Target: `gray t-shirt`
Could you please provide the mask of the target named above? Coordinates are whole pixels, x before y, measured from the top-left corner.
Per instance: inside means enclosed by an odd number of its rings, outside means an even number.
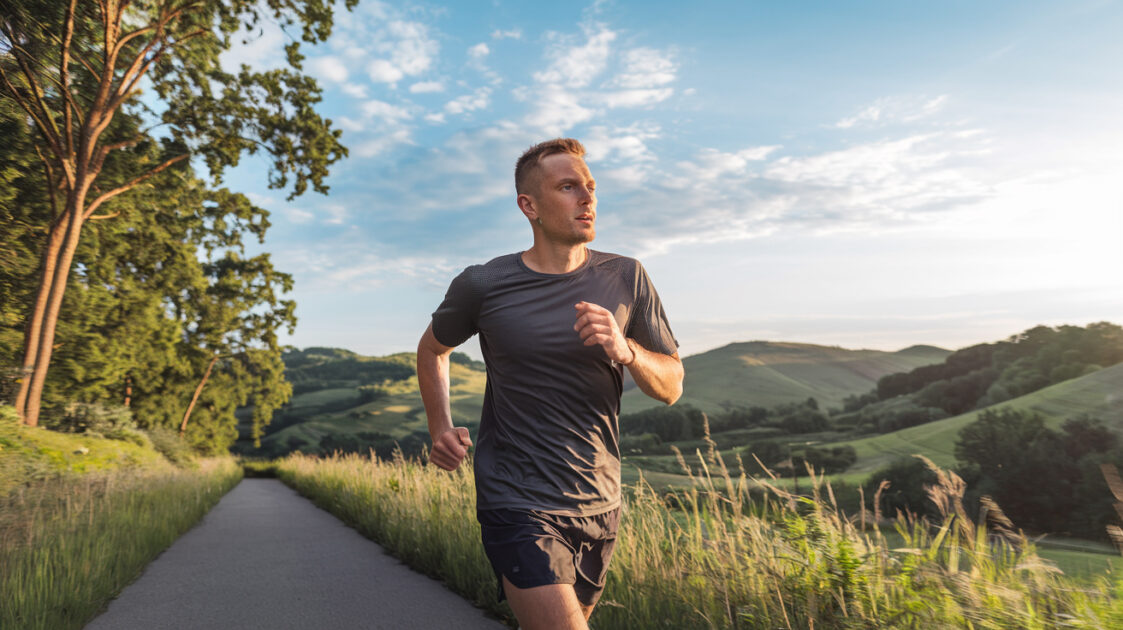
[[[488,374],[480,427],[475,444],[475,471],[478,509],[530,509],[571,516],[590,516],[616,508],[620,501],[620,459],[618,441],[618,418],[624,368],[609,359],[601,345],[585,346],[575,329],[577,302],[596,303],[613,313],[621,331],[648,350],[670,355],[678,348],[656,291],[644,269],[636,259],[590,250],[584,265],[566,274],[544,274],[529,269],[518,254],[503,255],[483,265],[470,266],[453,280],[444,300],[432,316],[434,338],[446,346],[458,346],[478,332]]]

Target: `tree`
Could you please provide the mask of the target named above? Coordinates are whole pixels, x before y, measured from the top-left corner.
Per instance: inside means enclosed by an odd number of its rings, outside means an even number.
[[[218,59],[240,29],[250,31],[263,19],[277,19],[286,30],[299,25],[303,42],[314,43],[328,38],[332,24],[331,4],[322,0],[106,0],[95,3],[49,0],[0,0],[0,95],[17,105],[35,134],[34,149],[44,171],[51,212],[40,257],[39,283],[26,320],[21,378],[15,406],[25,424],[37,425],[59,317],[79,241],[88,223],[121,216],[120,196],[150,182],[153,177],[194,155],[200,157],[217,184],[226,168],[237,164],[242,154],[263,151],[270,157],[269,186],[284,189],[293,178],[291,198],[304,193],[310,183],[317,192],[327,192],[323,180],[330,165],[347,154],[336,131],[312,109],[321,96],[313,79],[302,74],[298,40],[285,46],[288,68],[258,73],[243,65],[235,75],[222,70]],[[166,135],[158,138],[151,128],[136,130],[124,122],[148,112],[137,96],[145,78],[165,110],[158,115]],[[126,172],[107,168],[121,152],[135,168]],[[154,147],[158,155],[150,161],[143,159]],[[345,0],[349,10],[358,0]]]

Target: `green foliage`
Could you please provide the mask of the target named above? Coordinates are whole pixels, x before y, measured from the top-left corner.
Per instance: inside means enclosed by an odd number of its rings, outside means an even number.
[[[972,484],[974,495],[991,495],[1013,521],[1031,531],[1070,534],[1087,538],[1104,539],[1106,525],[1116,520],[1117,516],[1106,499],[1110,494],[1098,466],[1104,463],[1123,464],[1123,450],[1118,448],[1118,437],[1107,429],[1099,419],[1080,417],[1066,421],[1060,432],[1047,428],[1041,415],[1002,408],[983,412],[977,421],[961,430],[955,452],[963,468],[964,478]]]
[[[0,149],[0,207],[6,232],[0,255],[0,350],[14,365],[21,353],[23,327],[37,290],[46,233],[63,211],[81,211],[89,200],[57,191],[64,162],[91,179],[80,181],[81,192],[127,191],[104,199],[96,217],[84,225],[64,298],[43,404],[57,409],[70,402],[119,404],[129,395],[141,427],[176,427],[212,360],[218,360],[187,425],[187,439],[200,453],[222,452],[236,440],[234,409],[251,403],[247,433],[253,441],[292,392],[284,378],[276,330],[295,326],[294,304],[278,296],[291,289],[291,277],[274,269],[268,255],[245,256],[244,235],[263,241],[269,214],[240,194],[220,187],[223,172],[247,152],[268,154],[270,187],[291,187],[290,199],[311,188],[325,194],[328,167],[346,155],[338,130],[315,111],[321,88],[301,71],[300,41],[286,45],[288,67],[258,73],[245,66],[229,74],[217,60],[234,40],[250,38],[261,18],[301,30],[303,43],[321,42],[330,34],[334,6],[317,1],[283,0],[194,3],[189,11],[170,11],[168,2],[131,3],[124,13],[125,39],[107,41],[118,32],[102,23],[115,7],[77,3],[69,34],[66,4],[32,0],[5,11],[2,40],[21,44],[0,49],[0,67],[9,88],[0,90],[0,128],[6,141]],[[187,156],[198,157],[209,169],[211,184],[196,178]],[[64,49],[71,55],[67,73],[57,74]],[[82,125],[83,117],[106,123],[94,132]],[[142,74],[148,98],[136,97]],[[77,107],[78,124],[71,128],[70,113]],[[104,73],[90,69],[113,60]],[[160,112],[148,110],[154,98]]]
[[[195,453],[189,444],[179,437],[176,431],[162,426],[156,426],[146,430],[153,447],[172,463],[183,468],[193,468],[197,466]]]

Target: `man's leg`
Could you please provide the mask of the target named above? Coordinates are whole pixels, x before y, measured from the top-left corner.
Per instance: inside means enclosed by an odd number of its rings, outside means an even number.
[[[502,580],[505,595],[518,620],[521,630],[588,630],[587,620],[592,611],[592,606],[584,607],[577,598],[571,584],[553,584],[523,589],[517,588],[503,576]]]

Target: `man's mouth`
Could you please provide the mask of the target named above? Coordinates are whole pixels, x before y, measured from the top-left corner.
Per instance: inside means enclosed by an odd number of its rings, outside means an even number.
[[[594,218],[592,215],[587,214],[583,214],[575,218],[579,221],[585,222],[591,224]]]

